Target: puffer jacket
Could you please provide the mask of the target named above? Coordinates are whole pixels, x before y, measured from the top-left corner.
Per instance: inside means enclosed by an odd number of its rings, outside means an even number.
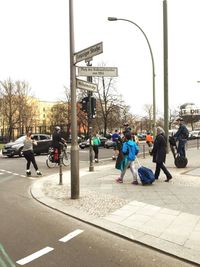
[[[130,140],[127,140],[129,141],[123,143],[122,151],[124,155],[127,155],[127,159],[130,161],[134,161],[135,160],[135,156],[138,154],[139,150],[138,146],[134,141]]]

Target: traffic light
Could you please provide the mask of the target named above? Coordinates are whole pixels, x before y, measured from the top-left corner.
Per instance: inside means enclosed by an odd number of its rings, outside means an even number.
[[[91,97],[91,109],[92,117],[95,117],[96,113],[96,99],[97,98]]]
[[[88,113],[89,107],[89,97],[84,97],[81,101],[81,110],[86,113]]]

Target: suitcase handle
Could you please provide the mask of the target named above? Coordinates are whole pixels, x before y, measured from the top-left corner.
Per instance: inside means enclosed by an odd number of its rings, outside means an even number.
[[[141,166],[141,164],[138,158],[137,159],[137,155],[135,158],[136,158],[137,163],[140,168]]]

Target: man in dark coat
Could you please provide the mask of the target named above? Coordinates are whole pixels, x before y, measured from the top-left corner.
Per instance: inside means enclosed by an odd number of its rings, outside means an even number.
[[[179,129],[178,130],[174,135],[174,136],[178,142],[178,144],[177,153],[181,156],[179,157],[184,157],[184,158],[186,157],[185,148],[189,134],[189,132],[185,125],[183,123],[183,118],[179,117],[176,121],[177,121],[179,125]]]
[[[172,175],[169,172],[164,164],[166,159],[166,152],[167,142],[166,138],[164,134],[164,130],[160,127],[157,127],[157,135],[154,142],[153,151],[152,149],[153,160],[156,164],[155,177],[155,179],[158,179],[160,174],[160,170],[162,169],[166,176],[166,178],[165,182],[169,182],[170,179],[172,179]]]

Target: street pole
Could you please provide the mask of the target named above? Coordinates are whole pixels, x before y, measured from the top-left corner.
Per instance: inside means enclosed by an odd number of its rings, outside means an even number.
[[[92,123],[92,106],[91,101],[92,93],[93,92],[89,91],[88,92],[89,108],[87,113],[88,117],[88,121],[89,143],[89,170],[90,172],[94,171],[93,156],[92,139],[93,130]],[[87,81],[92,83],[92,76],[88,76],[87,79]],[[91,64],[89,60],[87,63],[87,66],[92,66],[92,62]]]
[[[156,104],[155,87],[155,67],[153,54],[151,46],[149,41],[145,33],[139,25],[132,21],[127,19],[112,17],[108,17],[108,20],[111,21],[115,21],[119,20],[128,22],[133,24],[141,31],[145,38],[147,42],[149,49],[151,57],[152,65],[152,78],[153,96],[153,135],[155,139],[156,131]]]
[[[164,127],[165,133],[167,140],[167,145],[168,143],[169,133],[169,117],[168,119],[169,114],[168,95],[168,30],[167,11],[167,1],[165,0],[163,0],[163,39],[164,37],[163,42],[164,60]],[[169,151],[169,146],[168,144],[167,146],[167,154]]]
[[[79,197],[79,151],[77,139],[77,116],[76,95],[76,71],[74,61],[74,46],[75,48],[74,41],[74,31],[73,10],[73,0],[69,0],[69,22],[70,44],[70,80],[71,102],[71,198],[74,199],[78,199]]]

